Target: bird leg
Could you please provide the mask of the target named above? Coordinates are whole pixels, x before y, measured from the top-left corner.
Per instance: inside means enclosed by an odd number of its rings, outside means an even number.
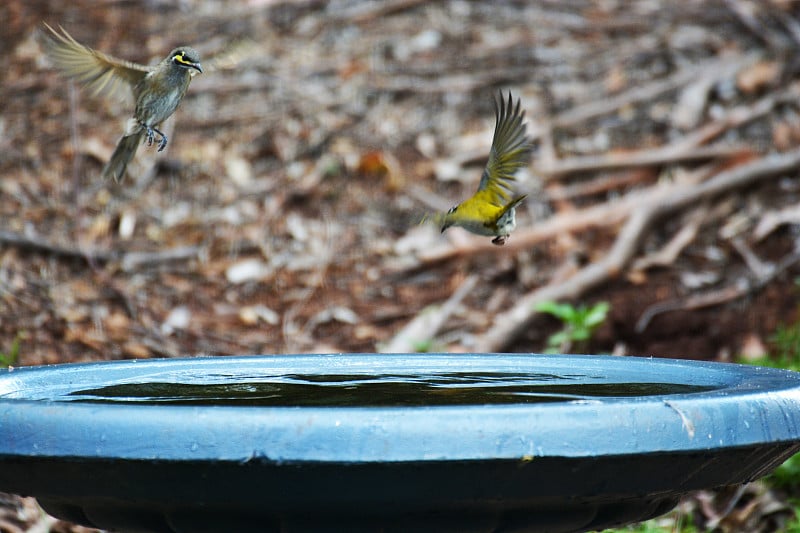
[[[491,242],[496,245],[501,246],[505,244],[507,237],[506,235],[502,235],[494,238]]]
[[[166,135],[161,131],[142,122],[139,123],[146,131],[146,137],[148,146],[152,145],[154,141],[155,133],[159,134],[161,138],[158,145],[158,152],[163,151],[167,145],[168,139]]]

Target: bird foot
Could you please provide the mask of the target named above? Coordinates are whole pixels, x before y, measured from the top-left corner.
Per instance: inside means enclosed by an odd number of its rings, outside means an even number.
[[[505,244],[507,238],[508,237],[504,235],[502,236],[498,236],[494,238],[491,242],[496,245],[501,246]]]
[[[161,152],[167,147],[168,140],[167,136],[162,132],[156,128],[143,123],[139,123],[144,127],[146,131],[146,137],[148,146],[152,146],[152,145],[155,140],[155,134],[157,133],[162,138],[159,140],[157,152]]]

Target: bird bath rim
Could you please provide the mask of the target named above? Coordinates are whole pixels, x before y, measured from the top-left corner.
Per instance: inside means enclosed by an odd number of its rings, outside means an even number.
[[[298,355],[211,357],[88,363],[16,369],[0,374],[0,422],[8,427],[25,426],[30,430],[0,445],[0,453],[40,456],[107,457],[131,459],[244,461],[256,456],[282,461],[394,462],[399,461],[508,459],[545,456],[574,457],[627,453],[675,452],[796,440],[800,429],[788,413],[800,406],[800,374],[768,368],[682,360],[624,357],[521,354],[310,354]],[[171,380],[202,383],[295,375],[378,375],[382,373],[432,375],[497,372],[501,375],[533,373],[596,383],[625,380],[644,383],[691,384],[698,392],[635,396],[590,396],[551,402],[460,405],[310,406],[157,405],[133,402],[92,403],[61,396],[54,401],[46,397],[59,389],[66,391],[103,385]],[[755,407],[768,401],[775,411],[768,418]],[[158,441],[159,447],[141,445],[141,441]],[[131,442],[132,426],[141,438]],[[47,431],[58,438],[43,439]]]

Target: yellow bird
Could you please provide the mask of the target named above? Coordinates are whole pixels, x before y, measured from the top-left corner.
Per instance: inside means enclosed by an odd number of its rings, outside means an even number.
[[[495,103],[496,124],[488,162],[483,172],[477,192],[472,197],[453,207],[445,213],[436,213],[430,218],[441,227],[442,232],[452,226],[460,226],[473,233],[486,236],[495,236],[491,243],[502,246],[511,232],[516,227],[515,208],[525,199],[526,195],[512,196],[512,185],[516,171],[530,162],[532,147],[526,135],[526,127],[523,122],[524,112],[520,108],[520,99],[515,106],[510,92],[507,103],[501,93]]]

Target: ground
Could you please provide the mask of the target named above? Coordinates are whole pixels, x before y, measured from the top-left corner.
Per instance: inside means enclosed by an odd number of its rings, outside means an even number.
[[[799,11],[793,2],[571,2],[259,1],[232,4],[202,0],[103,3],[12,1],[2,4],[0,117],[0,354],[19,344],[18,365],[149,357],[416,349],[540,352],[559,323],[525,310],[549,294],[575,305],[609,301],[611,314],[592,340],[577,351],[719,360],[764,354],[776,326],[798,320],[800,167],[797,163]],[[96,97],[60,76],[49,64],[36,37],[42,22],[62,26],[79,41],[115,56],[152,65],[179,43],[195,46],[209,69],[195,79],[174,118],[164,126],[170,140],[165,153],[143,145],[121,184],[98,178],[133,109],[130,100]],[[518,228],[503,248],[454,228],[443,234],[421,221],[426,213],[449,208],[474,192],[491,143],[494,95],[508,90],[521,99],[536,152],[532,165],[518,176],[518,190],[530,196],[518,211]],[[636,213],[654,216],[631,240],[627,253],[614,255]],[[609,266],[589,282],[578,283],[594,264]],[[426,311],[441,319],[418,326]],[[717,178],[721,185],[709,193],[702,187]]]

